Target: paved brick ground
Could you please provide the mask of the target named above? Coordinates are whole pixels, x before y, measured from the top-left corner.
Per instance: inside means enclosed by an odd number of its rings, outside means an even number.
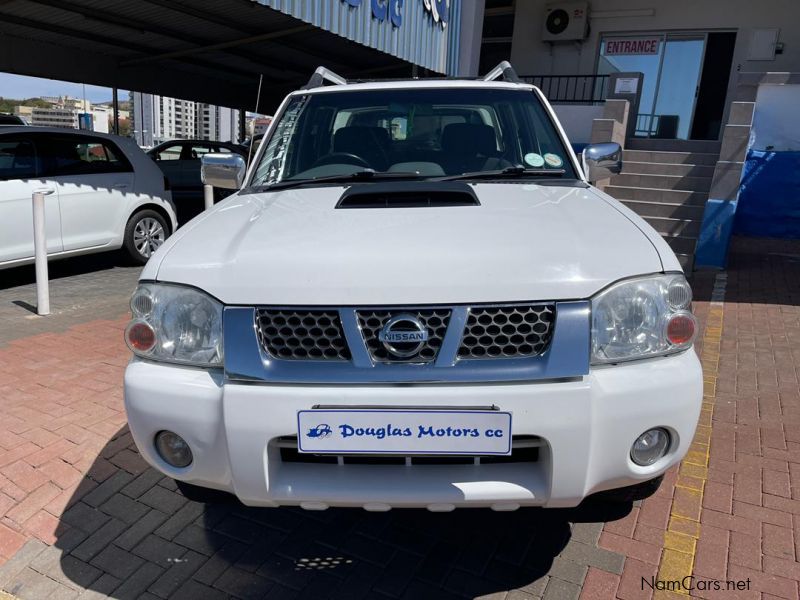
[[[605,598],[646,598],[652,595],[641,579],[684,571],[705,579],[752,579],[750,592],[713,594],[695,590],[692,595],[710,598],[797,598],[800,565],[797,561],[800,445],[800,389],[796,373],[800,358],[800,245],[738,241],[729,272],[722,334],[715,337],[717,308],[709,304],[714,276],[699,276],[695,282],[699,311],[711,334],[700,348],[707,371],[706,424],[701,427],[691,461],[671,473],[657,494],[639,505],[612,509],[597,505],[569,511],[526,510],[508,514],[474,510],[441,515],[414,510],[377,514],[349,509],[312,513],[291,509],[255,510],[232,504],[209,506],[186,501],[173,486],[141,461],[126,430],[119,381],[128,356],[121,339],[125,301],[107,304],[108,319],[89,309],[75,309],[51,332],[34,335],[0,329],[0,588],[23,598],[295,598]],[[109,270],[104,280],[122,298],[128,294],[136,274]],[[0,320],[6,299],[20,292],[12,288],[0,292]],[[80,290],[82,275],[68,281]]]
[[[46,318],[36,315],[36,291],[34,267],[30,266],[0,270],[0,348],[11,340],[42,333],[49,333],[65,330],[72,325],[99,318],[116,318],[124,312],[129,297],[134,288],[141,269],[125,265],[125,259],[118,253],[106,253],[51,262],[49,266],[51,301],[51,315]]]

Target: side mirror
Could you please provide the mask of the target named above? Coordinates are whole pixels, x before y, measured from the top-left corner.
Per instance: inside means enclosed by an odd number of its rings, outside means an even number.
[[[620,144],[613,143],[605,143],[591,144],[585,147],[582,154],[583,164],[583,168],[588,180],[591,182],[610,178],[612,175],[620,173],[622,168],[622,150]]]
[[[237,190],[241,188],[246,174],[246,164],[244,159],[237,154],[208,153],[202,156],[201,161],[201,179],[203,183],[220,188]]]

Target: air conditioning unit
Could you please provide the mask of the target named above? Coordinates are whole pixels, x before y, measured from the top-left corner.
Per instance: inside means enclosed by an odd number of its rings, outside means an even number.
[[[588,26],[589,6],[587,1],[575,1],[573,2],[563,2],[546,6],[542,37],[542,41],[558,41],[581,40],[588,36]]]

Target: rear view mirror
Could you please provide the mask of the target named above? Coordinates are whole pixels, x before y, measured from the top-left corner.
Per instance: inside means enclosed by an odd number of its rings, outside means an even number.
[[[202,156],[201,163],[201,179],[203,183],[214,187],[237,190],[242,187],[246,173],[246,164],[244,159],[237,154],[208,153]]]
[[[593,183],[597,181],[610,178],[612,175],[620,173],[622,168],[622,150],[620,145],[616,143],[611,142],[605,143],[591,144],[585,147],[582,154],[583,162],[583,168],[588,180]]]

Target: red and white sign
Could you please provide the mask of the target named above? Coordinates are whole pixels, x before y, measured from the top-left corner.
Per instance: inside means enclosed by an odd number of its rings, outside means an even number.
[[[642,38],[629,38],[605,39],[605,55],[654,55],[658,54],[661,37],[644,37]]]

